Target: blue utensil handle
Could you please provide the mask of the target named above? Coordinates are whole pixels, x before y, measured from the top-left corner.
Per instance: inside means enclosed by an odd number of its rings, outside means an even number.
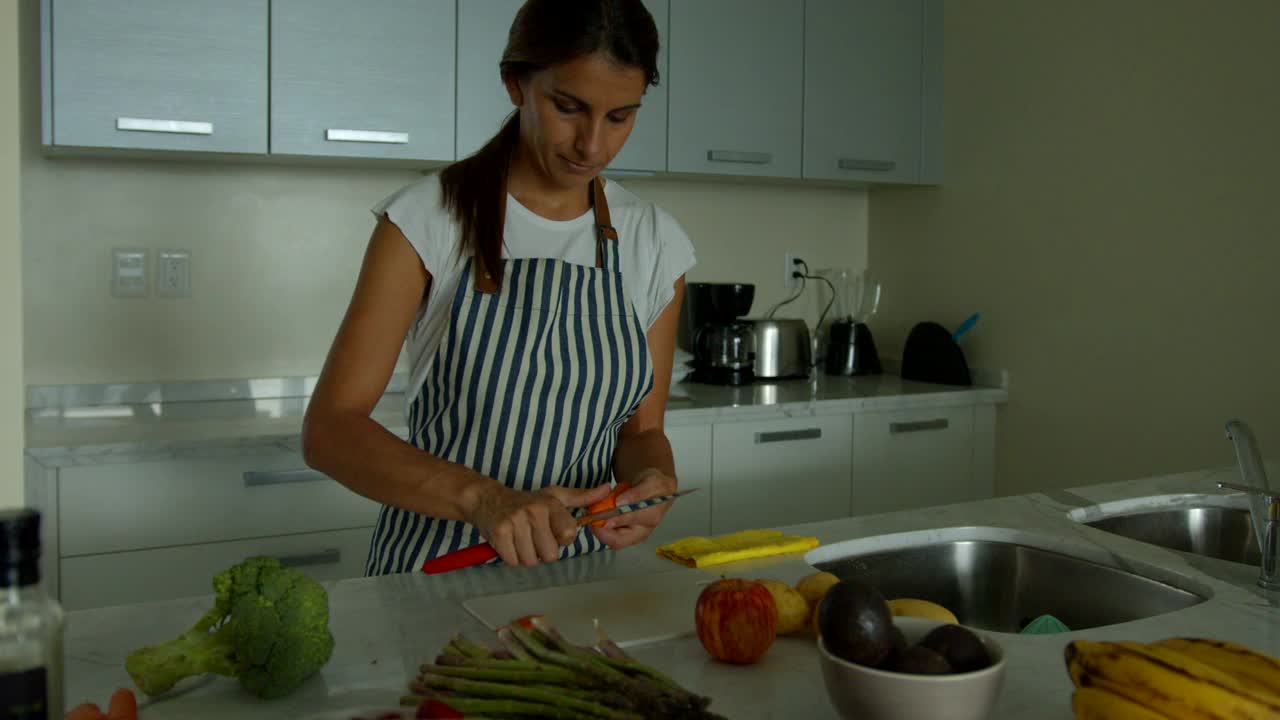
[[[980,313],[974,313],[965,320],[961,324],[954,332],[952,337],[954,341],[958,342],[962,336],[968,332],[980,319]]]

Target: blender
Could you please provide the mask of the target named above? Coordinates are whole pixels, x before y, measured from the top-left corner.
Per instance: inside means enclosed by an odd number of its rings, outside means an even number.
[[[828,281],[832,292],[830,318],[825,330],[820,329],[821,337],[826,338],[822,351],[825,374],[840,376],[872,375],[881,373],[882,369],[872,334],[866,323],[877,312],[881,294],[880,284],[863,274],[851,275],[848,270],[833,269],[819,271],[819,275]]]

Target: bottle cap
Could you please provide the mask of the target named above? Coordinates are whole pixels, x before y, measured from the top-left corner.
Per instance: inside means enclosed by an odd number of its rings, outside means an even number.
[[[35,584],[39,579],[39,571],[38,560],[40,552],[40,515],[38,511],[26,508],[13,510],[0,510],[0,587],[23,586]]]

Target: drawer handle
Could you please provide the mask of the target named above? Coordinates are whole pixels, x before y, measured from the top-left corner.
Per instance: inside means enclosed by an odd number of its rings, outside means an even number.
[[[760,444],[778,442],[784,442],[796,440],[814,439],[818,439],[822,437],[822,431],[819,427],[799,430],[755,433],[755,443]]]
[[[243,473],[244,483],[246,487],[300,483],[327,480],[328,476],[318,471],[310,469],[296,469],[280,471],[247,471]]]
[[[896,422],[890,423],[890,434],[898,434],[924,431],[941,430],[946,429],[949,425],[949,420],[944,418],[930,420],[910,422]]]
[[[715,162],[722,162],[756,164],[768,164],[772,162],[772,153],[716,150],[712,150],[708,152],[708,160]]]
[[[896,162],[888,160],[880,160],[853,158],[839,158],[838,163],[839,169],[846,170],[866,171],[885,172],[893,170],[896,166]]]
[[[401,132],[374,131],[342,129],[327,129],[325,138],[327,141],[393,144],[409,144],[409,134]]]
[[[335,547],[317,552],[275,556],[281,565],[287,567],[295,567],[316,565],[335,564],[339,563],[341,559],[341,551]]]
[[[116,129],[122,131],[131,131],[182,134],[213,135],[213,124],[207,122],[167,120],[143,118],[117,117]]]

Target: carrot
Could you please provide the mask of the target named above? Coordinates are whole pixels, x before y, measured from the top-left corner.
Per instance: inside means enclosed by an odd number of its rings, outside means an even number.
[[[588,514],[592,514],[616,508],[617,502],[617,498],[619,495],[633,487],[630,483],[623,482],[617,484],[614,490],[605,498],[592,504],[588,508]],[[601,527],[605,525],[606,520],[598,520],[591,523],[592,527]]]
[[[103,714],[101,710],[96,704],[90,703],[84,703],[75,707],[64,715],[65,720],[107,720],[107,716]]]
[[[126,688],[119,688],[110,696],[109,708],[106,718],[110,720],[137,720],[138,714],[136,697],[132,691]]]

